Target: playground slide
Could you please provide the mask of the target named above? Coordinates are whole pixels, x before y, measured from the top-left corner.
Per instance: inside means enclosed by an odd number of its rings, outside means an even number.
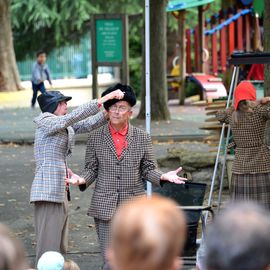
[[[203,99],[206,100],[211,100],[216,98],[225,97],[227,96],[227,92],[225,87],[222,82],[222,79],[217,77],[213,75],[205,74],[197,73],[199,74],[193,73],[195,74],[191,74],[188,78],[189,80],[195,82],[202,89],[203,95]]]

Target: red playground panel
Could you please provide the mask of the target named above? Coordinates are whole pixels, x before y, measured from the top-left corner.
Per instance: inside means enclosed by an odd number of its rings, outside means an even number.
[[[205,74],[197,74],[195,73],[189,76],[189,80],[190,80],[196,83],[202,90],[203,95],[203,99],[209,100],[223,97],[227,97],[227,92],[225,87],[223,83],[222,84],[222,79],[217,77],[213,75]]]

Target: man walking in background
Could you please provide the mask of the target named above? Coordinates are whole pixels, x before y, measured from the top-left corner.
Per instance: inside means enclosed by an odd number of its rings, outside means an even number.
[[[36,61],[33,66],[32,73],[32,83],[33,95],[31,103],[32,108],[36,107],[35,106],[38,91],[42,92],[40,93],[45,93],[46,91],[44,83],[45,79],[49,81],[50,85],[52,85],[49,69],[47,64],[46,63],[46,53],[43,51],[38,51],[36,55]]]

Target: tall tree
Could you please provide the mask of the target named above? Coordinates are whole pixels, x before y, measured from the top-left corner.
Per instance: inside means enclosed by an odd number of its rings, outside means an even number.
[[[169,110],[167,104],[167,92],[166,69],[166,62],[167,50],[166,39],[167,19],[166,10],[167,0],[150,0],[150,67],[150,77],[151,99],[151,116],[152,120],[168,120],[170,116]],[[139,116],[139,118],[145,118],[145,87],[143,87],[142,92],[141,106]]]
[[[15,91],[21,89],[20,80],[16,62],[13,44],[13,39],[11,26],[10,9],[10,0],[0,0],[0,91]]]

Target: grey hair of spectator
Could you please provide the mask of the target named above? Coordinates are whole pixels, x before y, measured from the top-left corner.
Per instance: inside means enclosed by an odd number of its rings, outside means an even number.
[[[206,252],[205,256],[206,268],[209,270],[270,270],[270,215],[269,211],[252,202],[242,202],[229,205],[220,214],[209,227],[206,238]]]

